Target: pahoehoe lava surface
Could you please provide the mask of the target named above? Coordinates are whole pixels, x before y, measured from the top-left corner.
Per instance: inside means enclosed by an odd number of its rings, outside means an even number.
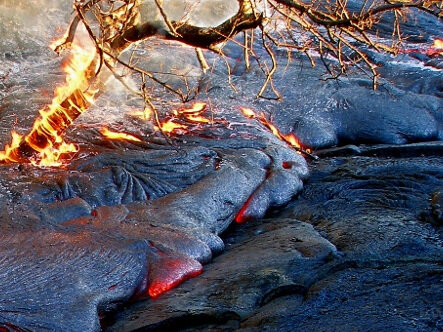
[[[423,54],[405,54],[396,59],[371,53],[383,76],[378,91],[372,91],[372,81],[358,72],[336,81],[322,81],[322,67],[311,68],[306,58],[296,56],[289,64],[284,52],[276,52],[280,68],[274,80],[285,100],[278,102],[253,98],[263,82],[258,68],[246,71],[240,59],[243,49],[233,43],[225,49],[236,91],[227,86],[225,61],[216,60],[212,73],[188,81],[199,85],[201,100],[210,100],[215,124],[172,138],[172,146],[144,122],[126,115],[137,103],[114,84],[67,134],[67,140],[80,143],[81,153],[64,169],[41,169],[26,165],[0,165],[0,330],[94,331],[105,327],[113,331],[202,329],[209,330],[384,330],[441,331],[442,215],[441,205],[443,173],[442,150],[443,127],[441,57],[431,58]],[[13,7],[0,3],[0,139],[7,144],[10,129],[27,132],[40,107],[49,102],[52,88],[63,80],[60,63],[46,48],[55,31],[46,15],[63,26],[70,1],[48,1],[55,9],[47,15],[35,5]],[[293,133],[322,158],[309,166],[306,160],[257,121],[244,118],[239,109],[242,105],[263,112],[284,134]],[[198,71],[198,63],[186,48],[160,46],[150,59],[149,70],[156,71],[176,65],[177,57],[191,70]],[[425,14],[419,15],[420,29],[406,26],[418,48],[434,40],[442,24]],[[142,143],[105,142],[96,129],[102,122],[137,135]],[[38,33],[25,23],[31,15],[41,27]],[[205,272],[164,295],[157,295],[201,273],[205,263]],[[247,224],[231,225],[238,214]],[[155,97],[170,100],[162,90]],[[258,46],[255,53],[265,54]],[[171,78],[170,85],[180,85]]]
[[[443,222],[440,195],[443,185],[442,144],[429,144],[428,152],[423,155],[423,145],[418,155],[414,146],[384,146],[366,149],[357,155],[329,156],[311,165],[311,174],[300,197],[277,215],[261,220],[233,227],[225,236],[226,248],[224,253],[207,266],[203,276],[189,281],[170,293],[154,301],[139,302],[118,314],[109,331],[131,331],[135,330],[156,331],[170,330],[241,331],[347,331],[364,330],[439,331],[442,327],[441,296],[443,288],[441,282],[443,270],[441,228]]]

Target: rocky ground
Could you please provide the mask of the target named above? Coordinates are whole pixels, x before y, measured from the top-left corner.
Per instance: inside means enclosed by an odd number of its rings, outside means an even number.
[[[439,331],[443,328],[442,311],[442,227],[441,192],[443,187],[442,158],[443,144],[365,147],[358,154],[352,148],[328,152],[329,156],[311,165],[311,176],[299,198],[283,210],[265,219],[231,227],[223,236],[226,243],[226,251],[206,266],[203,275],[187,282],[170,293],[150,301],[136,302],[116,316],[107,331],[162,331],[166,330],[245,331],[387,331]]]
[[[65,139],[78,143],[81,151],[63,168],[53,169],[14,164],[0,165],[0,301],[0,330],[107,330],[112,331],[165,330],[374,331],[442,331],[442,231],[443,126],[441,56],[429,56],[424,52],[438,35],[442,23],[425,14],[417,18],[418,25],[405,24],[414,51],[394,57],[368,52],[382,66],[379,90],[372,90],[372,80],[356,70],[337,80],[327,80],[322,66],[311,67],[307,58],[294,53],[289,64],[285,52],[276,51],[279,67],[274,82],[284,98],[281,102],[254,98],[264,80],[258,67],[247,70],[241,60],[242,47],[227,45],[225,60],[206,53],[214,68],[203,75],[192,50],[175,45],[156,46],[145,65],[154,72],[177,66],[193,74],[187,82],[200,90],[197,100],[208,103],[207,113],[214,121],[208,126],[196,126],[167,140],[155,130],[153,124],[131,116],[134,109],[143,106],[116,82],[110,82],[108,91],[70,129]],[[52,89],[64,79],[61,62],[45,47],[53,37],[54,23],[66,24],[66,9],[54,0],[49,15],[40,11],[38,3],[0,4],[0,31],[5,38],[0,39],[0,139],[7,145],[12,128],[26,134],[40,109],[52,99]],[[278,127],[282,134],[294,134],[321,159],[303,157],[256,119],[243,117],[240,107],[249,107]],[[97,130],[103,124],[140,137],[141,143],[108,141]],[[167,118],[179,105],[161,89],[152,92],[161,102],[160,116]],[[168,76],[169,84],[183,88],[183,80]],[[235,89],[228,84],[226,61],[231,64],[231,82]],[[382,33],[387,36],[391,33],[386,20]],[[37,26],[26,24],[34,15]],[[257,46],[256,53],[263,57],[264,51]]]

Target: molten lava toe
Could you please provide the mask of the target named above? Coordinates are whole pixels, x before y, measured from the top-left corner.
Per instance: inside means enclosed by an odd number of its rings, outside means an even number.
[[[157,250],[149,254],[150,265],[148,275],[148,294],[154,298],[176,286],[186,280],[195,277],[202,273],[203,267],[198,261],[181,255],[168,253],[158,250]]]

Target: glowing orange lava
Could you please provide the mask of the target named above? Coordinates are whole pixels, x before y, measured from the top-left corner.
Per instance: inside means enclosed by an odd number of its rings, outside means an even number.
[[[297,137],[293,133],[288,134],[284,134],[279,131],[272,123],[267,120],[263,113],[257,115],[252,109],[242,107],[241,110],[244,115],[248,118],[252,119],[256,119],[269,129],[273,134],[281,140],[285,142],[298,150],[303,149]],[[310,153],[310,149],[307,149],[306,152]]]
[[[436,38],[434,41],[433,45],[430,50],[433,50],[435,54],[432,55],[443,55],[443,39],[441,38]]]
[[[202,265],[198,262],[190,258],[184,259],[170,258],[162,261],[161,269],[163,273],[159,273],[153,276],[148,288],[148,294],[153,298],[155,298],[180,284],[185,281],[200,275],[203,271]]]
[[[443,38],[439,37],[438,36],[435,40],[434,38],[433,44],[427,47],[418,48],[402,49],[398,51],[401,53],[409,54],[412,53],[418,53],[425,54],[430,57],[434,57],[441,56],[443,55]]]
[[[99,131],[102,135],[108,139],[113,140],[124,140],[136,142],[141,142],[141,139],[138,138],[132,135],[125,133],[112,131],[107,128],[108,127],[104,127],[99,129]]]

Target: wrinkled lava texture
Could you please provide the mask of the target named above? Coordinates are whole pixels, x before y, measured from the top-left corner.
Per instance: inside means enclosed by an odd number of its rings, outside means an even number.
[[[214,117],[214,125],[194,126],[185,134],[172,136],[169,141],[154,131],[152,125],[125,114],[137,105],[122,88],[112,88],[69,130],[66,140],[80,143],[81,150],[64,169],[42,169],[27,165],[0,165],[0,331],[44,330],[71,331],[193,330],[344,331],[366,330],[441,331],[443,288],[442,212],[443,160],[442,57],[428,57],[421,52],[402,54],[398,59],[370,53],[382,66],[379,90],[372,91],[372,81],[359,72],[337,80],[322,80],[324,67],[312,68],[305,57],[295,54],[288,65],[285,52],[277,52],[280,68],[274,82],[284,97],[284,101],[258,100],[253,97],[264,81],[259,68],[246,71],[241,60],[242,49],[234,44],[226,47],[227,59],[231,64],[233,89],[227,84],[225,60],[217,60],[213,71],[194,80],[201,92],[197,99],[210,103],[209,115]],[[39,108],[50,101],[53,87],[64,80],[59,60],[44,48],[51,38],[25,31],[18,22],[2,23],[1,28],[16,31],[17,35],[1,31],[0,102],[1,141],[8,144],[10,129],[27,132]],[[311,147],[321,160],[305,159],[256,120],[245,118],[239,110],[242,105],[263,113],[285,134],[294,133],[303,145]],[[157,48],[147,66],[151,71],[189,59],[188,68],[199,71],[191,49],[173,46]],[[428,45],[441,31],[441,23],[422,13],[417,26],[405,25],[417,50]],[[142,143],[114,142],[103,139],[97,129],[104,123],[142,138]],[[167,116],[168,93],[157,91],[155,96],[166,101],[163,116]],[[265,53],[257,47],[258,56]]]

